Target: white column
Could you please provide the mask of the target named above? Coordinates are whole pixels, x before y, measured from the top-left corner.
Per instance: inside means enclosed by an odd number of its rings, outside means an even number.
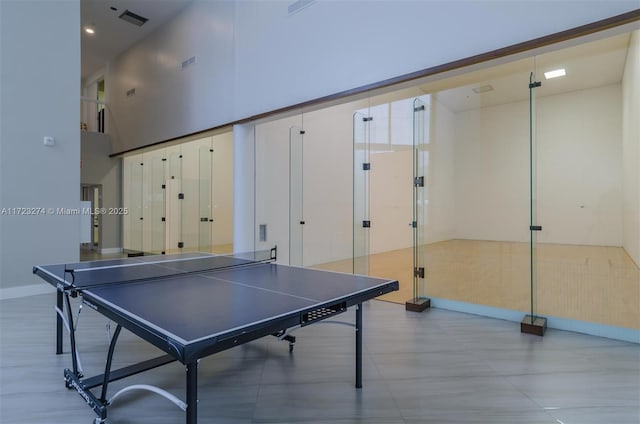
[[[233,243],[235,252],[243,252],[255,250],[255,134],[255,126],[251,124],[233,125],[233,140],[234,150],[233,154],[234,166],[233,176],[234,186],[234,230]]]

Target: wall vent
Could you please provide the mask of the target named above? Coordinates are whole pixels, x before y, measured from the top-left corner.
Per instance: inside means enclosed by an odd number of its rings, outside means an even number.
[[[259,241],[262,242],[263,242],[267,241],[267,228],[266,224],[260,224],[259,227]]]
[[[181,66],[183,70],[184,69],[190,65],[195,64],[196,62],[196,57],[194,56],[182,62]]]
[[[147,22],[148,18],[143,17],[128,10],[126,10],[121,14],[120,13],[119,18],[125,21],[135,25],[137,26],[141,26]]]
[[[296,13],[305,8],[310,6],[315,3],[316,3],[317,0],[298,0],[288,6],[288,14],[291,15]]]

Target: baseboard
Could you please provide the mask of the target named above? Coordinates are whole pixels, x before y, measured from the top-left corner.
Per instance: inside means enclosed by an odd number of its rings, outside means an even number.
[[[43,294],[50,294],[55,292],[55,288],[52,286],[43,282],[43,284],[36,284],[5,288],[0,288],[0,300],[11,299]]]
[[[640,330],[606,325],[545,315],[547,319],[547,328],[551,328],[607,338],[640,344]],[[445,299],[431,298],[431,307],[450,310],[520,323],[525,314],[525,312],[511,310]]]
[[[124,249],[120,248],[102,248],[100,251],[102,255],[117,254],[122,253]]]

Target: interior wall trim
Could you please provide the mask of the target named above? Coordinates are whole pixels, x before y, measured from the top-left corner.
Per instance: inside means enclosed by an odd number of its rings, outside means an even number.
[[[199,131],[145,145],[111,154],[110,157],[115,157],[172,142],[185,138],[197,136],[208,132],[229,130],[234,125],[244,124],[277,116],[301,109],[314,107],[370,92],[453,71],[491,61],[549,46],[640,21],[640,8],[628,12],[598,21],[498,49],[399,76],[303,102],[265,112]]]

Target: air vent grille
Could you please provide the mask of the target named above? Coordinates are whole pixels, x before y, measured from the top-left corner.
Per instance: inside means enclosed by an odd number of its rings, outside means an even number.
[[[125,21],[135,25],[137,26],[141,26],[147,22],[149,18],[146,18],[130,11],[129,10],[125,10],[122,14],[119,15],[119,18]]]

